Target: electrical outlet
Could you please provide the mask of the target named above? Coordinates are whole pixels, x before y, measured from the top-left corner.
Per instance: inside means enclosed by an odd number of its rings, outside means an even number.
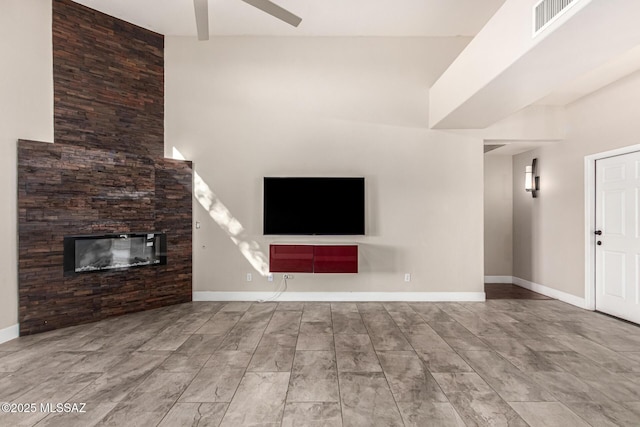
[[[405,273],[404,280],[406,282],[410,282],[411,280],[411,274],[409,273]]]
[[[251,282],[252,280],[252,275],[251,273],[247,273],[246,276],[246,280],[247,282]]]
[[[267,277],[268,281],[269,282],[273,282],[274,278],[273,279],[273,274],[270,273],[270,275],[269,273]]]
[[[283,277],[285,279],[294,279],[294,275],[292,274],[284,274]]]

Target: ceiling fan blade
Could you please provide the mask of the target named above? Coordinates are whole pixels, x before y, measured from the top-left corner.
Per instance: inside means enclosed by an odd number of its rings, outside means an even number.
[[[196,21],[198,40],[209,40],[209,25],[208,4],[208,0],[194,0],[194,5]]]
[[[268,0],[241,0],[243,1],[289,24],[295,27],[299,25],[302,20],[301,18],[272,2]]]

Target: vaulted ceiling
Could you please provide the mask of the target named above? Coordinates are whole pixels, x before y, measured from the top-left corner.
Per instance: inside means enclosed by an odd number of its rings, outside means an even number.
[[[279,5],[302,18],[302,23],[296,29],[239,0],[209,0],[210,35],[215,36],[244,35],[271,36],[475,36],[506,0],[309,0],[273,0]],[[76,2],[143,27],[165,35],[196,36],[196,30],[193,0],[75,0]]]
[[[214,36],[373,37],[476,37],[472,51],[465,54],[478,60],[471,66],[461,66],[455,62],[430,91],[450,103],[475,75],[482,75],[508,47],[520,32],[526,31],[529,38],[533,0],[392,0],[271,0],[303,19],[297,29],[240,0],[208,0],[210,36]],[[637,30],[629,30],[623,24],[637,15],[639,0],[582,0],[574,10],[584,9],[574,21],[574,34],[567,35],[569,26],[550,36],[545,48],[536,50],[557,59],[553,67],[543,67],[544,61],[534,61],[536,51],[529,46],[515,52],[503,68],[493,71],[494,76],[466,94],[437,120],[432,120],[432,126],[456,128],[483,128],[532,103],[542,106],[564,106],[640,68],[640,45],[636,46]],[[194,0],[73,0],[76,2],[167,36],[196,37]],[[508,20],[500,26],[500,17],[513,15],[510,10],[521,7],[526,15],[516,29]],[[517,97],[526,87],[530,92],[546,75],[554,84],[548,84],[521,102]],[[504,102],[500,101],[504,96],[515,105],[485,117]],[[572,54],[573,47],[588,47],[577,62]],[[533,62],[535,66],[521,66],[522,70],[508,70],[525,61]],[[441,103],[431,97],[431,112],[436,111]],[[590,57],[593,62],[577,70],[566,70],[586,62]],[[462,69],[459,78],[450,78],[457,66]],[[551,42],[560,38],[565,37],[563,48]],[[596,30],[606,24],[614,29],[607,32]],[[596,43],[597,37],[611,41],[609,48],[601,41]],[[488,39],[483,49],[478,49],[480,39]],[[535,76],[533,83],[523,84],[531,74]],[[516,32],[510,37],[504,37],[505,31]],[[491,92],[491,87],[499,87],[498,93]],[[556,77],[563,69],[562,79]],[[454,120],[454,109],[459,117]],[[484,26],[492,17],[491,24]]]

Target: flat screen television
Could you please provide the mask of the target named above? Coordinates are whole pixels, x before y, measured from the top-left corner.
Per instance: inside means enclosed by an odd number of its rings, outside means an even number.
[[[264,204],[263,231],[265,235],[365,235],[365,192],[364,177],[265,177],[263,191]]]

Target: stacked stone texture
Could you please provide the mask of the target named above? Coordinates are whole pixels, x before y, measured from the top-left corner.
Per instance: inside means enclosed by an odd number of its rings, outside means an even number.
[[[53,0],[54,144],[30,141],[18,141],[19,322],[21,335],[25,335],[98,320],[118,315],[192,301],[192,163],[164,158],[164,77],[163,36],[95,11],[68,0]],[[63,271],[63,237],[73,235],[94,235],[128,232],[165,232],[167,236],[167,265],[94,273],[65,275]]]

